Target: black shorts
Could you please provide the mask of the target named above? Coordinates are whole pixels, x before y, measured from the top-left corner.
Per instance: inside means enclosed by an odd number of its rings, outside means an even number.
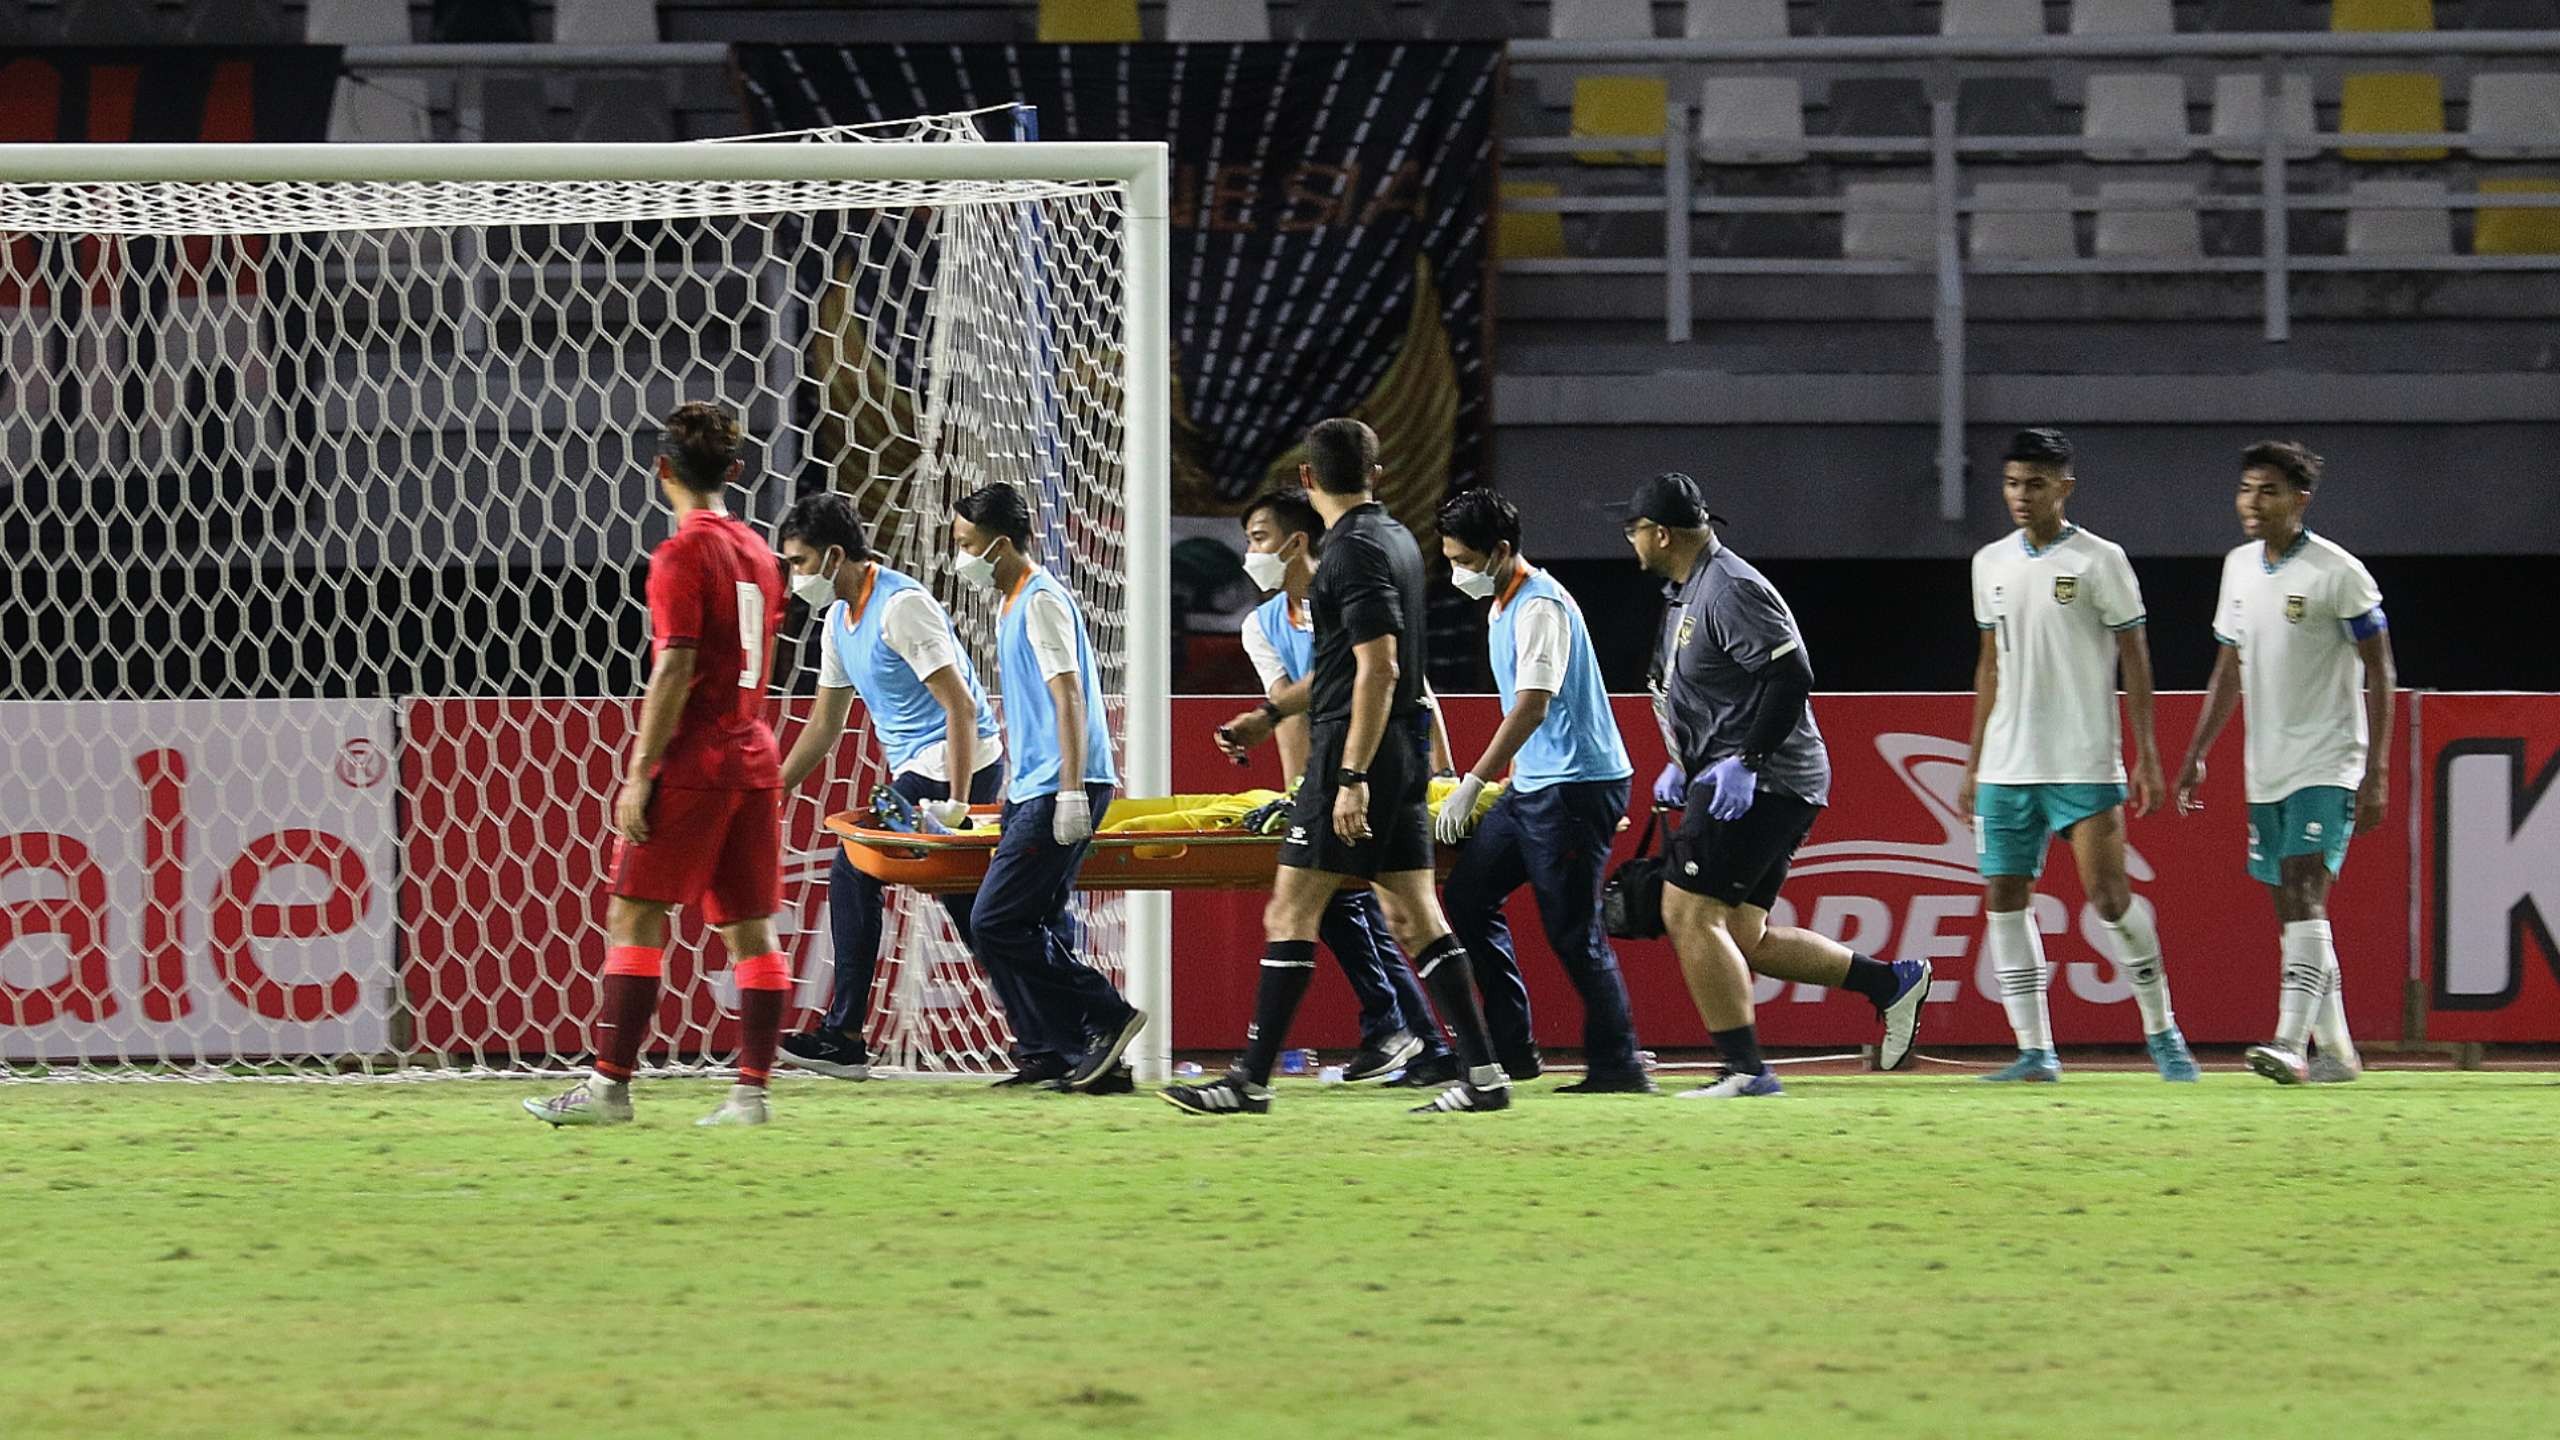
[[[1673,887],[1726,904],[1771,909],[1778,897],[1793,858],[1818,817],[1821,809],[1783,790],[1761,789],[1749,810],[1733,821],[1713,820],[1699,795],[1694,795],[1665,851],[1664,880]]]
[[[1391,719],[1369,768],[1369,839],[1356,845],[1344,842],[1334,829],[1335,775],[1340,768],[1348,721],[1319,724],[1311,730],[1306,776],[1299,786],[1278,864],[1364,879],[1397,872],[1432,869],[1435,859],[1427,792],[1430,775],[1428,713],[1419,711],[1411,717]]]

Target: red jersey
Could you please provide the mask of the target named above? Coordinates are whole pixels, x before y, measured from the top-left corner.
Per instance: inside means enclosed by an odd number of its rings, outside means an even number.
[[[688,645],[696,651],[695,672],[674,734],[655,777],[661,786],[706,789],[759,789],[780,787],[780,763],[776,738],[766,719],[767,666],[785,597],[777,556],[755,532],[726,513],[698,510],[687,514],[674,534],[653,551],[647,585],[651,616],[653,660],[671,646]]]

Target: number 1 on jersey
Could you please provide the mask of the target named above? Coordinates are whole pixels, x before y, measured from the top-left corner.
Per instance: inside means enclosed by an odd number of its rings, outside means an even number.
[[[762,685],[766,653],[764,641],[765,595],[760,586],[750,582],[736,582],[735,587],[739,637],[743,655],[738,682],[740,688],[756,689]]]

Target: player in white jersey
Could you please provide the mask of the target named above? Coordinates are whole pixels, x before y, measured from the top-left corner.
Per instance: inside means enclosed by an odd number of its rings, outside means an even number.
[[[2245,449],[2236,509],[2248,541],[2226,557],[2213,629],[2222,650],[2176,790],[2180,813],[2195,811],[2208,753],[2244,696],[2247,708],[2246,769],[2250,874],[2271,889],[2282,930],[2282,975],[2276,1038],[2246,1054],[2252,1070],[2282,1084],[2352,1081],[2362,1070],[2349,1033],[2326,899],[2353,837],[2379,825],[2387,812],[2396,673],[2380,591],[2361,561],[2304,524],[2324,462],[2298,443],[2262,442]],[[2316,1034],[2321,1053],[2311,1058],[2306,1041]]]
[[[2153,684],[2141,590],[2122,548],[2068,522],[2064,507],[2076,486],[2070,441],[2056,429],[2018,431],[2004,457],[2003,491],[2017,531],[1978,550],[1972,561],[1973,606],[1980,635],[1971,754],[1959,803],[1974,815],[1978,866],[1987,891],[1986,941],[2019,1050],[2017,1059],[1985,1080],[2047,1083],[2061,1078],[2045,997],[2050,975],[2031,906],[2053,835],[2068,839],[2089,901],[2111,933],[2118,966],[2131,982],[2150,1056],[2165,1081],[2195,1081],[2198,1069],[2172,1013],[2158,933],[2148,904],[2133,897],[2126,870],[2127,781],[2136,818],[2157,809],[2165,791],[2153,724]],[[2127,772],[2117,702],[2119,665],[2132,720],[2136,760]]]

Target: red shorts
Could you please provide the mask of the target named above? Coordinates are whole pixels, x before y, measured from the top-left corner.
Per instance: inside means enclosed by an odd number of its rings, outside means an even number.
[[[614,895],[681,906],[704,899],[704,917],[715,927],[769,916],[780,910],[780,791],[776,789],[736,790],[660,786],[654,791],[648,811],[651,838],[643,844],[616,838],[611,862]]]

